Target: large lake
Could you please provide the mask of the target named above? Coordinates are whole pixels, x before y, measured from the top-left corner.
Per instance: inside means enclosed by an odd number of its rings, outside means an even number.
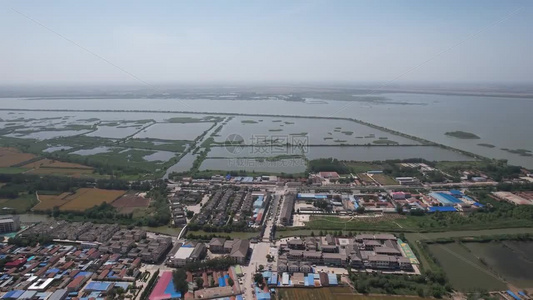
[[[289,102],[278,100],[216,100],[142,99],[46,99],[30,100],[7,98],[0,99],[0,109],[42,109],[103,110],[152,110],[164,112],[175,111],[205,112],[214,113],[221,112],[228,113],[348,117],[358,119],[457,148],[480,154],[488,157],[508,159],[510,163],[533,168],[533,158],[507,152],[500,148],[533,150],[533,134],[531,116],[533,109],[533,99],[522,99],[495,97],[418,94],[382,94],[391,100],[391,103],[378,103],[347,101],[333,101],[329,100],[306,102]],[[446,136],[445,132],[459,130],[475,133],[481,139],[467,140]],[[130,113],[137,119],[148,119],[165,120],[167,114],[147,113]],[[15,112],[25,117],[35,113],[40,116],[53,115],[72,115],[72,112]],[[291,127],[291,132],[312,132],[307,124],[300,125],[296,123],[286,127]],[[126,113],[114,113],[117,120],[128,118]],[[495,148],[479,147],[479,143],[493,144]],[[335,127],[321,131],[318,142],[326,133]],[[266,130],[277,128],[275,123],[270,122]],[[350,138],[356,141],[355,136],[360,128],[354,128],[354,135]],[[231,125],[234,129],[237,124],[236,119]],[[8,112],[0,112],[0,119]],[[88,116],[96,113],[82,113]],[[361,134],[368,133],[362,130]],[[400,143],[405,142],[397,139]]]

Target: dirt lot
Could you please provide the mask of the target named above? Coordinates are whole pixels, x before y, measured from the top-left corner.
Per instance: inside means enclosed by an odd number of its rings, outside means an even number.
[[[89,175],[93,173],[93,168],[88,166],[83,165],[74,163],[62,162],[61,161],[46,159],[46,158],[40,160],[23,165],[22,168],[30,169],[29,173],[33,174],[54,175],[59,175],[76,177],[80,177],[84,175]]]
[[[52,168],[73,169],[87,169],[92,170],[92,168],[88,166],[83,165],[74,163],[62,162],[61,161],[46,159],[46,158],[38,161],[27,164],[22,166],[24,168],[32,169],[39,168]]]
[[[27,161],[35,158],[36,156],[33,154],[26,153],[22,153],[16,149],[12,148],[6,148],[0,147],[0,167],[8,167]]]
[[[43,210],[50,209],[60,204],[59,210],[64,211],[81,211],[103,203],[104,202],[111,203],[126,192],[122,190],[106,190],[90,188],[80,188],[73,194],[68,194],[64,193],[57,196],[39,196],[42,202],[33,208]]]
[[[130,213],[134,211],[135,209],[140,208],[145,208],[149,206],[150,200],[149,198],[142,197],[135,194],[127,194],[115,200],[112,204],[115,207],[122,213]]]

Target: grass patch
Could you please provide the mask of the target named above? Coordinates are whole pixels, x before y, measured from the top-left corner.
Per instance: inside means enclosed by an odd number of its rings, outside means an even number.
[[[196,231],[188,231],[187,233],[188,235],[201,236],[207,235],[208,236],[213,236],[226,237],[228,236],[233,239],[235,238],[246,239],[254,238],[259,236],[260,232],[229,232],[231,233],[223,232],[207,232],[200,230]]]
[[[387,175],[383,174],[374,174],[373,173],[372,178],[378,182],[383,185],[396,185],[399,183],[391,177]]]
[[[352,161],[354,162],[346,162],[345,164],[350,168],[353,173],[366,173],[367,171],[376,170],[383,170],[383,166],[379,164],[375,164],[366,162],[358,162]]]
[[[0,174],[19,174],[24,172],[28,170],[23,168],[17,167],[2,167],[4,168],[0,168]]]
[[[2,207],[6,207],[14,209],[16,213],[20,214],[26,212],[33,206],[37,203],[37,200],[35,194],[31,193],[33,194],[27,194],[21,195],[17,198],[11,199],[0,199],[0,206]]]
[[[531,150],[523,149],[514,149],[502,148],[500,149],[510,153],[517,154],[521,156],[527,156],[525,157],[533,156],[533,155]]]
[[[164,120],[169,123],[190,123],[211,122],[219,122],[225,119],[222,117],[212,116],[208,116],[203,118],[185,117],[175,117]]]
[[[379,140],[375,140],[371,143],[378,145],[399,145],[399,143],[398,142],[386,139],[377,139]]]
[[[461,139],[480,139],[480,137],[475,134],[470,132],[460,131],[453,131],[451,132],[446,132],[445,135]]]
[[[477,145],[488,148],[495,148],[496,146],[491,144],[485,143],[478,143]]]
[[[311,216],[310,220],[305,227],[316,230],[346,230],[351,231],[355,230],[374,231],[386,231],[399,232],[412,230],[416,229],[406,223],[400,227],[398,223],[401,219],[394,220],[382,218],[375,218],[371,217],[365,218],[342,218],[334,216]]]
[[[190,143],[190,141],[180,140],[167,140],[145,139],[129,139],[124,142],[120,142],[119,145],[123,147],[132,148],[163,151],[178,152],[183,152],[186,150],[186,146]]]

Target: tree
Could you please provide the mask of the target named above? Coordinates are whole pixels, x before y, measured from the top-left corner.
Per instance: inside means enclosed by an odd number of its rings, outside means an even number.
[[[187,211],[187,218],[191,219],[194,215],[194,212],[192,211]]]
[[[262,283],[263,281],[263,277],[261,273],[256,273],[254,276],[254,282],[257,283]]]
[[[229,278],[228,280],[228,284],[231,288],[232,287],[234,286],[234,282],[232,278]]]
[[[201,277],[197,277],[195,281],[198,288],[199,289],[201,289],[203,287],[204,281]]]
[[[260,271],[260,272],[264,270],[264,265],[260,264],[258,267],[258,271]]]
[[[188,284],[186,280],[187,276],[185,270],[183,269],[178,269],[173,272],[173,281],[176,291],[180,292],[183,297],[188,291]]]
[[[403,214],[403,207],[400,205],[399,204],[396,208],[396,212],[399,214]]]
[[[107,299],[114,299],[116,295],[116,291],[115,289],[111,289],[107,294]]]

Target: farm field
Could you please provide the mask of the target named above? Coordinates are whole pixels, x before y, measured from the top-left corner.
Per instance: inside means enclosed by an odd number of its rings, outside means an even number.
[[[44,158],[44,159],[29,163],[20,167],[29,169],[44,168],[49,168],[70,169],[84,169],[91,170],[94,168],[87,166],[85,166],[80,164],[64,162]]]
[[[370,184],[375,182],[365,173],[358,173],[356,176],[362,181],[366,183],[369,183]]]
[[[57,206],[58,207],[62,206],[62,205],[67,203],[67,202],[71,200],[67,197],[72,194],[70,193],[66,192],[59,195],[38,195],[38,197],[39,203],[33,207],[33,210],[38,211],[43,211],[50,210]]]
[[[475,231],[471,230],[457,231],[435,232],[425,233],[405,233],[406,239],[414,250],[418,253],[422,253],[426,252],[420,248],[418,241],[423,240],[429,240],[441,238],[461,237],[478,236],[502,235],[507,234],[514,234],[529,233],[533,234],[533,228],[505,228],[503,229],[499,229],[479,230]],[[433,268],[431,263],[425,255],[417,255],[424,270],[432,270]]]
[[[91,188],[80,188],[73,194],[68,194],[64,193],[56,196],[43,195],[41,201],[33,210],[42,210],[51,209],[58,204],[61,204],[58,210],[65,211],[81,211],[101,204],[105,202],[110,204],[116,199],[126,193],[126,191],[120,190],[107,190]]]
[[[17,167],[1,167],[0,170],[0,174],[18,174],[23,173],[29,170],[23,168]]]
[[[55,175],[59,175],[75,177],[80,177],[85,176],[92,177],[93,171],[92,169],[83,169],[63,168],[39,168],[26,172],[29,174]],[[101,176],[104,177],[106,176]]]
[[[5,207],[12,208],[14,209],[16,213],[23,213],[30,209],[31,207],[37,203],[37,200],[34,194],[25,194],[13,199],[0,199],[0,207]]]
[[[429,250],[438,262],[448,277],[453,288],[462,291],[472,291],[481,289],[488,290],[503,290],[507,288],[507,285],[504,281],[487,269],[475,255],[474,253],[470,252],[461,245],[457,243],[451,243],[449,244],[434,244],[428,245]]]
[[[94,173],[94,169],[91,167],[74,163],[63,162],[46,158],[40,159],[34,154],[27,153],[23,153],[16,149],[12,148],[0,148],[0,173],[5,174],[17,174],[22,173],[48,175],[57,175],[77,177],[86,176],[90,176]]]
[[[119,213],[131,213],[140,208],[142,209],[148,207],[151,199],[134,194],[126,194],[112,202],[111,205],[118,209]]]
[[[354,294],[350,288],[346,287],[326,287],[322,288],[280,288],[276,289],[277,294],[275,299],[306,300],[409,300],[416,300],[423,299],[418,297],[377,295],[376,296],[368,295]]]
[[[513,285],[522,288],[529,288],[533,287],[533,261],[531,261],[531,252],[529,252],[533,246],[533,242],[504,241],[506,242],[476,243],[464,243],[465,246],[472,251],[472,253],[485,263],[494,272],[498,274]]]
[[[366,173],[367,171],[374,170],[382,170],[383,166],[376,164],[364,162],[356,162],[350,161],[352,162],[346,162],[346,165],[351,169],[353,173]]]
[[[35,158],[36,156],[33,154],[27,153],[23,153],[17,150],[18,149],[10,148],[0,147],[0,168],[10,167],[30,160]]]
[[[384,174],[374,174],[373,173],[372,178],[382,185],[397,185],[398,183],[398,182],[389,176]]]

